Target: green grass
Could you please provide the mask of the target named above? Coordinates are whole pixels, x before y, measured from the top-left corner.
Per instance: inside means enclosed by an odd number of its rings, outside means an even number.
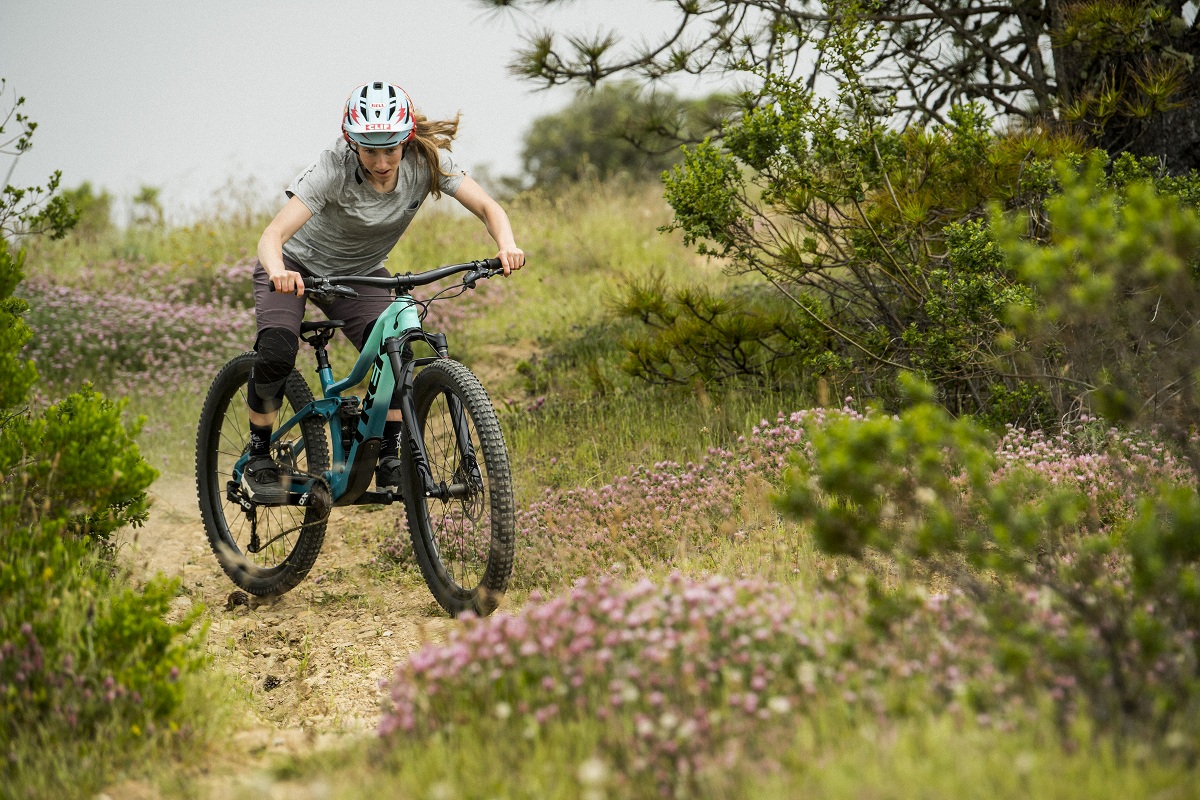
[[[1116,753],[1102,742],[1068,751],[1059,746],[1053,731],[1037,726],[1010,733],[944,718],[907,720],[884,728],[848,716],[835,706],[807,717],[791,736],[772,743],[764,758],[711,769],[678,787],[674,796],[697,798],[868,798],[872,800],[1034,798],[1117,798],[1200,798],[1196,772],[1182,764],[1147,758],[1145,753]],[[503,798],[541,800],[663,796],[654,785],[626,781],[622,767],[597,757],[603,722],[581,722],[547,725],[526,738],[491,734],[494,726],[484,718],[478,725],[446,734],[403,741],[388,751],[371,742],[303,758],[280,758],[264,778],[283,796],[310,797],[318,785],[323,797]],[[250,798],[255,795],[248,789],[237,797]]]
[[[507,414],[502,419],[519,492],[529,495],[547,487],[599,486],[628,471],[630,466],[668,460],[682,463],[701,460],[710,447],[728,447],[765,417],[773,421],[778,411],[798,409],[804,398],[786,394],[730,390],[713,394],[694,390],[646,387],[618,394],[573,401],[551,397],[538,411]]]
[[[93,798],[104,788],[129,780],[147,780],[178,796],[188,796],[190,776],[203,771],[222,748],[225,734],[242,722],[249,696],[232,678],[215,669],[186,677],[183,703],[176,711],[177,718],[186,722],[176,730],[130,737],[131,720],[116,718],[89,739],[70,739],[43,736],[34,731],[13,741],[7,756],[22,765],[9,775],[10,785],[0,785],[0,798]]]

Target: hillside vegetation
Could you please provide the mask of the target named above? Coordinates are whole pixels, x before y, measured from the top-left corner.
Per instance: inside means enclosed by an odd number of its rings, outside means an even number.
[[[496,617],[458,624],[397,665],[375,735],[308,755],[279,756],[258,776],[280,796],[578,797],[697,796],[1190,796],[1196,745],[1194,554],[1192,473],[1177,446],[1085,416],[1058,430],[989,429],[947,417],[921,382],[904,383],[901,416],[884,415],[869,398],[831,397],[828,383],[691,374],[684,380],[650,382],[636,355],[646,322],[629,313],[630,298],[650,281],[731,298],[754,287],[658,229],[672,220],[658,186],[610,182],[521,195],[507,204],[530,265],[507,281],[493,280],[460,300],[433,306],[426,326],[449,332],[452,351],[480,374],[503,418],[521,511],[514,589]],[[153,225],[32,244],[21,288],[40,372],[31,406],[55,401],[87,382],[126,401],[124,418],[144,417],[137,440],[147,461],[167,478],[190,475],[195,424],[203,392],[219,363],[247,347],[253,334],[247,257],[264,219],[248,214],[174,230]],[[366,508],[341,520],[364,558],[313,578],[310,610],[332,616],[375,608],[393,589],[419,586],[404,531]],[[259,687],[239,686],[240,645],[217,643],[206,671],[217,695],[187,689],[174,722],[216,766],[213,796],[236,795],[242,754],[219,742],[238,730],[238,708],[270,719],[282,709]],[[139,764],[76,741],[69,728],[39,728],[41,739],[80,750],[67,762],[79,797],[124,777],[146,776],[157,790],[173,795],[199,775],[167,745]],[[435,207],[424,211],[389,263],[401,272],[490,254],[477,222]],[[189,602],[188,627],[263,617],[264,611]],[[202,594],[134,574],[162,615],[175,592]],[[20,772],[28,796],[62,792],[65,782]],[[344,368],[354,355],[343,345],[334,361]]]

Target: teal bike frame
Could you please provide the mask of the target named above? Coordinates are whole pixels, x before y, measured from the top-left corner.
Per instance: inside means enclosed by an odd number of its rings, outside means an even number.
[[[424,332],[417,304],[409,294],[407,284],[398,285],[396,299],[377,319],[350,374],[338,381],[334,378],[325,347],[341,322],[304,323],[302,333],[315,350],[322,397],[306,405],[278,426],[272,437],[273,452],[300,423],[315,417],[322,418],[331,435],[332,467],[321,476],[327,485],[334,505],[395,502],[403,499],[390,492],[367,492],[377,463],[388,410],[397,391],[410,451],[426,497],[446,498],[467,496],[479,475],[467,475],[468,484],[436,484],[429,469],[424,442],[418,431],[412,392],[415,368],[449,355],[445,334]],[[471,473],[478,473],[460,403],[450,397],[451,422],[460,431],[459,444]],[[479,270],[463,281],[472,288],[476,279],[491,275],[492,262],[472,262],[436,270],[412,278],[439,277],[473,267]],[[293,476],[288,505],[309,506],[313,476]],[[233,496],[249,455],[245,454],[237,461],[229,490],[232,499],[246,507],[247,500]],[[412,358],[412,342],[423,341],[437,353],[436,357]],[[367,392],[360,405],[358,396],[341,396],[369,377]],[[294,464],[305,448],[301,437],[285,452]],[[343,285],[368,282],[362,279],[329,279],[326,284]]]

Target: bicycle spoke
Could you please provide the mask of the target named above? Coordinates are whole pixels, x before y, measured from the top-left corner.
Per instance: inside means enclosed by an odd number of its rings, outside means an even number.
[[[198,440],[198,487],[209,540],[227,574],[241,587],[258,595],[286,592],[309,570],[324,537],[325,522],[312,509],[286,506],[272,507],[258,506],[248,516],[240,503],[226,496],[236,463],[248,452],[249,428],[246,383],[255,356],[247,353],[230,362],[214,382],[203,412]],[[311,467],[318,475],[327,469],[328,447],[321,419],[300,421],[272,450],[276,458],[286,448],[285,466],[302,473]],[[285,384],[284,400],[276,418],[285,421],[294,415],[296,407],[311,401],[311,393],[301,376],[293,371]],[[241,554],[241,559],[231,557],[230,548]],[[258,552],[249,552],[253,544]]]

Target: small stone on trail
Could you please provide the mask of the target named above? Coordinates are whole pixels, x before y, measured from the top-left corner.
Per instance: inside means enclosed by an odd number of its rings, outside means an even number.
[[[237,606],[247,606],[249,602],[248,594],[240,590],[234,590],[228,597],[225,606],[225,611],[230,611]]]

